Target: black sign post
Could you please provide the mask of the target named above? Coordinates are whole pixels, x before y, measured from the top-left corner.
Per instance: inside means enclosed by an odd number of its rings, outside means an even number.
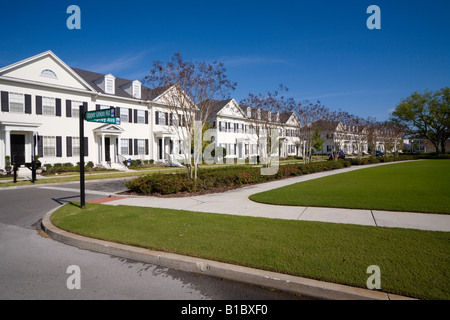
[[[86,106],[82,105],[79,106],[79,123],[80,145],[80,208],[85,209],[85,175],[84,158],[85,154],[84,125],[84,121],[109,123],[120,124],[120,119],[115,118],[115,109],[113,108],[93,111],[87,111],[87,103]]]
[[[85,109],[83,105],[80,105],[79,118],[79,124],[80,138],[79,142],[80,146],[80,197],[80,208],[83,209],[85,208],[85,178],[84,157],[84,127]]]

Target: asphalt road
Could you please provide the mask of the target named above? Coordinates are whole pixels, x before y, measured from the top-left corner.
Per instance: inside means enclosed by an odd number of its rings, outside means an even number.
[[[103,299],[114,300],[118,299],[149,300],[292,300],[304,298],[291,294],[211,277],[194,274],[97,253],[62,244],[47,237],[39,229],[40,221],[46,212],[66,202],[79,201],[79,183],[66,183],[65,184],[37,185],[32,187],[0,188],[0,299],[43,299],[47,300],[60,299],[71,299],[92,300]],[[123,179],[113,180],[86,181],[86,201],[105,197],[112,193],[123,190]],[[68,268],[74,265],[79,267],[78,279],[81,289],[69,289],[67,283],[72,281],[74,274]]]

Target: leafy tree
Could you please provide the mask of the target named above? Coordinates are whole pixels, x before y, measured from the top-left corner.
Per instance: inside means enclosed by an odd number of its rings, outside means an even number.
[[[446,87],[434,92],[427,90],[423,94],[416,92],[401,101],[392,114],[391,120],[403,126],[407,135],[413,138],[427,139],[432,143],[436,150],[438,156],[441,152],[445,154],[445,143],[450,137],[450,88]]]

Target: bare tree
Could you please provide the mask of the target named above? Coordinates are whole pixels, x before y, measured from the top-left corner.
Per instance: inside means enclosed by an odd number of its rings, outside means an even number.
[[[271,129],[275,129],[280,127],[280,123],[277,122],[276,115],[288,109],[287,105],[291,104],[293,99],[288,99],[284,97],[283,92],[287,92],[289,89],[281,84],[278,89],[273,92],[268,92],[265,94],[257,94],[249,93],[248,97],[240,101],[239,103],[242,107],[251,109],[251,113],[249,118],[251,125],[251,132],[256,134],[258,154],[261,158],[263,163],[265,163],[268,155],[270,158],[271,148],[262,148],[262,146],[271,146],[272,144],[270,132]]]
[[[325,107],[318,100],[316,103],[312,103],[305,101],[304,103],[300,103],[296,105],[296,113],[299,120],[300,126],[299,131],[299,135],[302,151],[303,162],[307,163],[311,162],[312,158],[312,151],[314,144],[314,138],[318,133],[320,136],[326,132],[326,129],[324,127],[324,121],[328,116],[329,110]]]
[[[192,170],[191,147],[193,140],[195,145],[197,145],[201,136],[202,129],[207,122],[210,111],[214,104],[213,100],[222,100],[228,97],[230,92],[235,89],[236,83],[229,80],[223,63],[215,61],[210,63],[206,62],[199,62],[185,61],[180,53],[176,53],[168,62],[154,61],[151,69],[145,79],[145,83],[149,84],[151,88],[164,88],[165,95],[161,97],[162,106],[167,109],[169,118],[166,122],[166,128],[180,139],[183,143],[182,149],[186,164],[188,177],[196,179],[198,166],[201,162],[201,154],[194,154],[194,170]],[[201,132],[194,138],[194,132]]]

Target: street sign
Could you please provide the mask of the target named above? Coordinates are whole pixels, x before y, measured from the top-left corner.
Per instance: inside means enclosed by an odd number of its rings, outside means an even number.
[[[115,109],[113,108],[109,108],[111,109],[104,109],[100,110],[92,111],[85,112],[85,119],[88,121],[105,118],[115,118]]]
[[[120,125],[120,118],[102,118],[98,119],[88,120],[90,122],[95,122],[111,124],[116,124]]]

